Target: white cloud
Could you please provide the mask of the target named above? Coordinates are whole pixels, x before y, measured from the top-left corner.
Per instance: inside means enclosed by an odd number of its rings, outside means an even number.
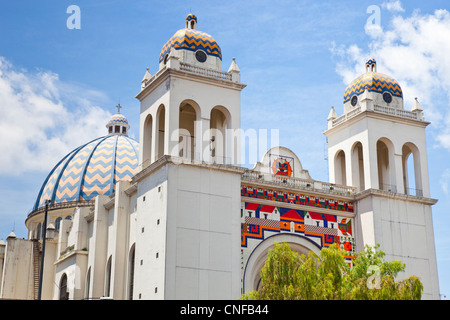
[[[364,62],[369,58],[375,58],[377,62],[377,68],[379,72],[391,75],[400,83],[404,94],[405,109],[409,109],[417,96],[424,110],[426,119],[432,122],[432,126],[435,130],[436,142],[441,146],[450,150],[450,111],[447,106],[450,101],[450,41],[450,13],[446,10],[437,10],[431,14],[422,14],[416,10],[410,17],[394,16],[390,22],[385,24],[389,26],[375,35],[368,33],[371,42],[366,50],[354,45],[346,46],[334,45],[331,51],[339,59],[336,70],[342,77],[345,83],[349,83],[353,79],[364,72]],[[399,11],[400,3],[395,6],[392,1],[390,9]]]
[[[402,6],[400,1],[399,0],[396,0],[392,1],[383,2],[381,6],[389,11],[394,12],[403,12],[405,11]]]
[[[447,168],[442,174],[442,175],[439,182],[440,182],[441,187],[445,194],[448,195],[449,190],[450,174],[450,169]]]
[[[105,125],[111,114],[96,105],[92,101],[106,99],[101,93],[74,85],[62,82],[56,73],[42,71],[34,73],[22,70],[15,70],[11,63],[4,58],[0,56],[0,174],[16,175],[32,171],[48,171],[66,154],[78,146],[106,133]]]

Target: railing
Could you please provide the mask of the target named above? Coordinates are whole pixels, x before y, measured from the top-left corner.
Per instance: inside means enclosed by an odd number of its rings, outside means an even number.
[[[332,125],[335,126],[340,123],[349,119],[355,116],[361,112],[361,107],[358,107],[351,111],[346,114],[342,115],[334,120],[333,119]]]
[[[385,191],[391,192],[393,193],[397,193],[397,189],[396,185],[384,184],[379,184],[379,189]]]
[[[405,188],[405,194],[418,197],[423,197],[423,191],[420,189],[409,188]]]
[[[180,63],[180,70],[182,71],[186,71],[214,78],[221,80],[232,81],[232,76],[230,73],[226,72],[218,71],[206,68],[204,68],[185,63],[181,62]]]
[[[414,120],[418,120],[418,115],[417,113],[401,109],[394,108],[382,106],[374,105],[374,111],[377,112],[396,116],[400,117]]]
[[[419,115],[419,113],[406,110],[389,107],[384,106],[374,105],[373,107],[373,111],[379,113],[396,116],[407,119],[416,120],[422,121],[423,120]],[[353,110],[347,113],[340,116],[332,121],[332,125],[333,127],[353,117],[362,112],[361,105]]]
[[[251,180],[261,182],[268,182],[274,184],[278,184],[284,186],[304,189],[307,190],[323,192],[344,195],[352,195],[356,194],[356,188],[348,186],[335,185],[335,184],[317,181],[298,178],[281,176],[269,174],[262,174],[258,172],[252,171],[247,171],[242,175],[242,179],[247,180]]]

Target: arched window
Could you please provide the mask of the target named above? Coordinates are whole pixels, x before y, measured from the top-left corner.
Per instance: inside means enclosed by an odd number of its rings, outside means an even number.
[[[361,191],[365,190],[365,182],[364,169],[363,148],[361,142],[357,142],[353,147],[352,152],[352,172],[353,186],[357,187],[357,188]]]
[[[105,291],[104,296],[109,297],[110,297],[111,291],[111,276],[112,260],[112,256],[110,256],[107,263],[105,275]]]
[[[128,296],[129,300],[133,300],[134,279],[135,263],[135,245],[134,243],[130,251],[129,260],[129,268],[128,287]]]
[[[153,119],[151,115],[148,115],[145,120],[144,124],[143,139],[143,150],[142,161],[144,164],[146,161],[149,165],[152,160],[152,139],[153,131],[152,133],[153,127]]]
[[[197,109],[194,103],[189,102],[185,102],[180,105],[179,114],[179,152],[178,156],[189,159],[193,160],[195,157],[195,146],[196,128],[195,122],[197,119]]]
[[[57,232],[60,228],[60,226],[62,219],[63,218],[59,217],[55,220],[55,229]]]
[[[156,160],[164,156],[165,148],[165,109],[164,105],[161,105],[158,110],[157,114],[157,118],[156,147],[157,147],[156,154]]]
[[[345,154],[343,150],[339,150],[336,155],[335,158],[334,166],[335,174],[335,183],[338,184],[343,185],[347,185],[346,176],[346,161]]]
[[[36,229],[36,239],[39,239],[37,240],[41,239],[42,231],[42,225],[43,224],[39,223]]]
[[[392,143],[387,139],[383,138],[377,141],[377,165],[378,171],[379,189],[391,192],[397,192],[397,188],[395,178],[394,156],[394,152]]]
[[[90,283],[90,278],[91,268],[89,267],[86,278],[85,291],[85,299],[89,299]]]
[[[66,276],[65,272],[61,278],[59,286],[59,300],[69,300],[69,293],[67,290],[67,274]]]
[[[402,148],[402,159],[403,179],[405,191],[405,194],[417,196],[422,197],[423,195],[422,183],[421,174],[420,153],[418,149],[414,144],[410,143],[405,143]]]
[[[224,164],[230,162],[229,155],[227,155],[227,130],[230,125],[230,115],[227,109],[223,107],[218,106],[211,110],[210,123],[210,130],[211,140],[210,144],[211,156],[211,161],[217,163]]]

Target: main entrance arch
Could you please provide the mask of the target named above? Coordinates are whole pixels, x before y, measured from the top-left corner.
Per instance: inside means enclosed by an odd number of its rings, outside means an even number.
[[[260,283],[260,272],[267,258],[269,250],[273,249],[276,243],[288,243],[291,249],[301,254],[307,255],[309,251],[312,251],[318,255],[320,254],[320,247],[310,240],[299,235],[291,234],[278,234],[270,237],[261,242],[253,251],[246,262],[243,279],[243,292],[245,292],[259,289]]]

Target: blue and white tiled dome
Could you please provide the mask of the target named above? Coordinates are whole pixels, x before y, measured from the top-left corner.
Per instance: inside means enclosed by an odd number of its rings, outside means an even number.
[[[119,113],[118,113],[114,115],[113,115],[110,119],[107,125],[107,126],[111,124],[124,124],[128,125],[128,121],[125,116]]]
[[[43,207],[46,199],[51,200],[50,205],[73,202],[84,202],[93,200],[98,195],[109,195],[115,191],[115,186],[117,181],[122,180],[130,181],[133,176],[137,173],[139,162],[139,146],[138,142],[129,137],[120,130],[120,132],[110,134],[106,136],[95,139],[77,148],[65,156],[51,171],[44,182],[41,188],[34,206],[33,211]],[[128,123],[123,115],[118,116],[113,116],[108,124],[112,126],[118,121],[123,125]]]

